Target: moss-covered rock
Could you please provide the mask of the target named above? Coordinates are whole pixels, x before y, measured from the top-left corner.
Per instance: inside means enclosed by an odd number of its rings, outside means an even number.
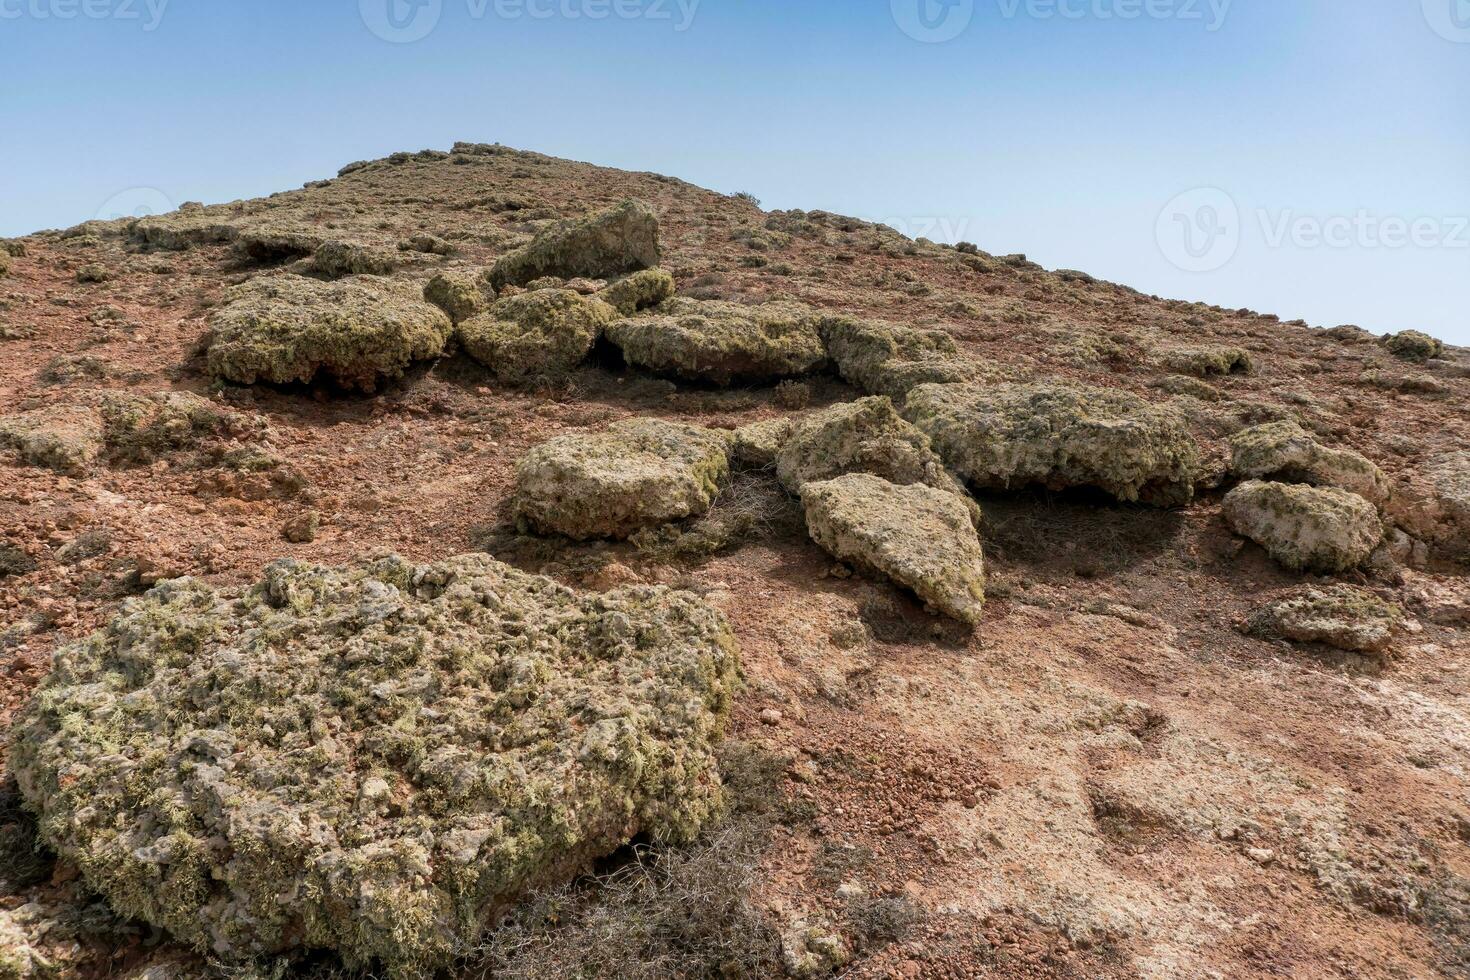
[[[262,263],[279,263],[310,256],[319,248],[324,239],[318,232],[300,228],[261,226],[240,231],[233,241],[233,250],[244,260]]]
[[[749,424],[733,430],[730,441],[732,462],[748,469],[765,469],[774,467],[781,448],[797,428],[797,420],[788,416],[781,416]]]
[[[1443,343],[1435,338],[1418,330],[1406,330],[1401,332],[1385,336],[1382,341],[1384,348],[1400,359],[1415,362],[1423,362],[1443,355]]]
[[[909,391],[921,384],[962,382],[976,379],[981,373],[978,365],[966,360],[949,334],[939,330],[920,330],[889,323],[828,315],[821,321],[819,329],[827,352],[843,379],[871,394],[888,396],[901,405]]]
[[[612,306],[623,316],[630,317],[642,310],[655,306],[672,297],[675,292],[675,280],[671,273],[663,269],[645,269],[620,279],[610,284],[598,294],[600,299]]]
[[[146,396],[110,395],[101,404],[102,434],[105,455],[111,462],[145,464],[181,451],[198,449],[205,443],[235,439],[258,438],[265,434],[266,424],[262,418],[243,414],[189,392],[167,392]]]
[[[1249,374],[1254,370],[1253,360],[1249,352],[1241,348],[1216,345],[1205,345],[1173,348],[1164,352],[1160,358],[1162,364],[1170,370],[1182,374],[1202,377],[1212,375]]]
[[[12,264],[11,259],[8,253],[0,252],[0,278],[4,278],[10,274]]]
[[[59,405],[37,409],[10,416],[0,417],[0,448],[14,451],[22,463],[51,469],[70,475],[83,474],[99,455],[102,447],[101,421],[95,408],[78,405]]]
[[[1386,601],[1363,589],[1347,585],[1304,586],[1286,593],[1269,602],[1253,614],[1248,624],[1251,632],[1261,636],[1276,637],[1304,643],[1319,643],[1352,652],[1380,654],[1387,651],[1396,629],[1403,623],[1403,611],[1397,604]]]
[[[1389,480],[1380,468],[1355,451],[1325,447],[1293,421],[1279,421],[1256,426],[1239,432],[1230,439],[1232,475],[1244,479],[1268,479],[1283,482],[1335,487],[1355,493],[1381,506],[1389,494]]]
[[[1407,474],[1403,482],[1395,491],[1389,513],[1398,524],[1448,557],[1470,562],[1470,450],[1459,450],[1431,458],[1421,467]]]
[[[415,252],[447,257],[458,253],[458,248],[453,243],[433,234],[421,233],[409,237],[399,242],[397,248],[402,252]]]
[[[1375,507],[1364,498],[1344,490],[1251,480],[1230,491],[1221,507],[1226,521],[1238,533],[1260,544],[1278,563],[1291,570],[1328,574],[1346,571],[1360,565],[1382,541],[1384,529]]]
[[[354,968],[378,961],[396,978],[426,974],[472,946],[495,915],[530,889],[566,877],[640,833],[662,840],[688,841],[722,804],[712,745],[720,737],[738,670],[734,640],[720,613],[690,594],[643,587],[587,597],[479,555],[419,567],[392,557],[341,570],[277,561],[252,588],[217,590],[189,578],[169,581],[125,605],[107,628],[58,652],[53,670],[14,729],[9,760],[45,840],[121,913],[143,919],[230,963],[294,950],[333,949]]]
[[[568,289],[545,289],[525,293],[496,301],[483,313],[459,323],[458,335],[464,351],[504,380],[518,382],[564,374],[584,361],[609,323],[617,317],[614,309],[596,298],[585,297]]]
[[[114,277],[113,271],[99,263],[90,263],[77,270],[75,277],[77,282],[83,284],[96,284],[111,281]]]
[[[339,240],[330,240],[322,243],[313,253],[313,265],[320,274],[333,278],[357,275],[389,275],[397,266],[396,254],[383,248]]]
[[[982,549],[970,512],[956,495],[921,484],[900,486],[868,473],[850,473],[832,480],[805,484],[801,494],[812,539],[835,558],[874,571],[910,589],[935,608],[971,626],[979,622],[983,608],[985,580]]]
[[[519,524],[528,531],[560,534],[575,539],[626,538],[640,530],[704,514],[728,477],[727,434],[652,418],[622,420],[601,434],[579,434],[560,437],[533,448],[517,467],[513,511]]]
[[[131,234],[133,238],[151,247],[164,250],[182,251],[197,245],[229,244],[239,237],[240,229],[235,219],[218,210],[202,209],[181,210],[164,215],[143,217],[131,225]]]
[[[457,325],[483,313],[494,299],[493,295],[487,294],[485,281],[481,275],[473,272],[454,271],[435,275],[424,287],[424,299],[446,312]]]
[[[1203,470],[1197,445],[1176,409],[1150,403],[1126,391],[1060,383],[1039,382],[984,385],[923,385],[910,392],[903,415],[930,436],[935,449],[954,471],[978,486],[993,489],[1018,488],[1037,484],[1056,490],[1072,487],[1095,487],[1123,501],[1171,507],[1189,502]]]
[[[783,443],[777,457],[777,478],[792,495],[801,495],[806,483],[824,481],[850,473],[869,473],[896,485],[924,484],[955,495],[979,524],[979,507],[934,450],[927,435],[899,415],[888,397],[875,396],[821,410],[801,419]]]
[[[448,316],[435,306],[406,297],[370,277],[329,283],[294,275],[255,278],[227,292],[224,305],[211,316],[207,366],[215,376],[243,384],[309,382],[321,374],[348,388],[373,391],[381,380],[399,377],[415,361],[439,356],[454,327]]]
[[[628,364],[692,380],[704,380],[723,385],[737,379],[770,379],[800,375],[819,369],[827,358],[817,329],[818,317],[812,309],[796,303],[771,303],[753,306],[726,302],[674,298],[659,305],[644,316],[619,320],[607,328],[608,339],[620,348]]]
[[[529,244],[506,255],[496,262],[491,272],[491,282],[498,289],[508,284],[519,286],[545,276],[605,279],[657,266],[660,257],[658,219],[650,208],[641,202],[628,200],[616,206],[582,218],[559,221],[538,233]]]

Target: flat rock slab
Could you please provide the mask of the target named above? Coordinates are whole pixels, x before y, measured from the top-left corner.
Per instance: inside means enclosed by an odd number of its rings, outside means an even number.
[[[627,200],[616,206],[585,217],[557,222],[536,235],[530,243],[502,257],[492,268],[490,278],[496,290],[508,285],[522,285],[544,277],[606,279],[657,266],[660,256],[658,219],[650,208],[642,202]]]
[[[1120,390],[1059,383],[999,383],[964,385],[923,385],[910,392],[902,414],[930,437],[936,450],[957,473],[979,487],[1001,490],[1039,484],[1055,491],[1075,487],[1097,487],[1121,501],[1172,507],[1190,502],[1202,470],[1198,446],[1179,413]]]
[[[1253,615],[1250,622],[1251,631],[1259,635],[1279,637],[1301,643],[1319,643],[1350,652],[1381,654],[1387,650],[1396,629],[1403,624],[1402,608],[1363,589],[1346,585],[1310,586],[1293,590],[1269,602]]]
[[[598,538],[624,539],[642,530],[705,514],[729,475],[728,435],[699,427],[648,418],[621,421],[600,434],[579,434],[560,437],[533,448],[517,467],[513,512],[524,530],[558,534],[579,540]]]
[[[1349,570],[1364,562],[1383,539],[1384,527],[1375,508],[1366,499],[1343,490],[1249,480],[1228,493],[1221,508],[1226,521],[1236,532],[1262,546],[1278,563],[1291,570],[1329,574]]]
[[[828,481],[805,484],[802,494],[809,531],[814,541],[836,558],[884,576],[910,589],[937,610],[970,625],[978,624],[983,610],[985,578],[982,547],[968,510],[956,495],[921,484],[900,486],[869,474],[853,473]]]
[[[639,834],[685,842],[719,809],[721,794],[713,756],[738,675],[736,644],[721,614],[692,594],[645,587],[584,596],[476,554],[419,567],[391,557],[340,569],[277,561],[253,587],[217,590],[192,579],[174,579],[127,603],[104,630],[58,651],[54,669],[15,728],[10,763],[44,840],[122,915],[140,918],[229,963],[296,950],[332,949],[354,968],[380,963],[393,978],[427,975],[470,946],[499,912],[531,889],[569,877]]]
[[[413,362],[438,356],[454,330],[450,319],[440,308],[401,293],[385,281],[366,277],[329,283],[297,275],[280,275],[253,279],[227,292],[224,305],[210,317],[211,334],[207,355],[208,368],[215,376],[242,384],[311,382],[321,374],[344,387],[371,392],[384,380],[400,377]]]
[[[798,376],[818,369],[825,363],[826,353],[817,329],[818,315],[809,308],[797,303],[772,303],[753,306],[724,302],[671,298],[642,316],[618,321],[607,329],[608,339],[618,346],[629,364],[691,380],[727,384],[736,379],[771,379]]]
[[[465,352],[504,381],[519,382],[564,375],[586,360],[606,326],[616,318],[614,308],[595,298],[589,298],[569,289],[553,288],[536,290],[496,301],[484,312],[459,323],[458,335]]]

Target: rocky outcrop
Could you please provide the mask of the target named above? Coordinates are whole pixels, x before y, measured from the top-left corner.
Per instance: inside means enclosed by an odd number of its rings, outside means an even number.
[[[1258,635],[1281,638],[1303,643],[1319,643],[1350,652],[1380,654],[1385,652],[1404,618],[1401,608],[1363,589],[1346,585],[1307,586],[1291,591],[1266,604],[1250,618],[1249,630]]]
[[[1380,506],[1387,500],[1390,483],[1381,469],[1356,451],[1324,447],[1294,421],[1279,421],[1252,427],[1235,434],[1230,440],[1232,475],[1242,479],[1262,479],[1339,488],[1359,495]]]
[[[1214,345],[1173,348],[1164,352],[1160,359],[1163,366],[1177,373],[1202,377],[1212,375],[1249,374],[1253,371],[1254,365],[1250,353],[1242,348]]]
[[[610,284],[598,294],[599,298],[613,307],[624,317],[630,317],[647,308],[655,306],[672,297],[675,292],[675,281],[673,275],[663,269],[647,269],[632,274]]]
[[[1383,539],[1384,527],[1373,505],[1361,497],[1343,490],[1250,480],[1231,491],[1223,502],[1223,515],[1234,531],[1262,546],[1278,563],[1291,570],[1329,574],[1346,571],[1363,563]]]
[[[536,290],[496,301],[484,313],[461,322],[458,328],[459,341],[467,354],[491,370],[497,377],[510,382],[522,382],[565,374],[587,358],[607,325],[616,317],[614,309],[601,301],[564,288]]]
[[[1396,487],[1390,510],[1391,517],[1402,527],[1446,556],[1463,561],[1470,561],[1470,450],[1459,450],[1431,458]]]
[[[101,423],[97,410],[83,405],[58,405],[0,417],[0,448],[14,451],[20,462],[72,475],[84,474],[102,450]]]
[[[951,335],[939,330],[920,330],[889,323],[828,315],[822,320],[819,329],[828,354],[843,379],[871,394],[888,396],[901,405],[909,391],[921,384],[966,382],[977,378],[981,372],[977,365],[963,356]]]
[[[1442,342],[1432,336],[1416,330],[1406,330],[1401,332],[1385,336],[1382,341],[1384,348],[1391,354],[1400,359],[1413,362],[1423,362],[1442,355],[1444,348]]]
[[[459,324],[484,312],[493,300],[493,295],[487,295],[485,282],[482,276],[473,272],[456,271],[437,274],[424,286],[424,299],[443,310],[455,324]]]
[[[538,233],[529,244],[502,257],[493,267],[489,277],[496,289],[509,285],[522,285],[542,277],[606,279],[654,267],[660,258],[658,221],[652,210],[641,202],[628,200],[614,207],[582,218],[560,221]]]
[[[770,303],[756,306],[676,298],[664,302],[644,316],[620,320],[607,328],[608,339],[620,348],[628,364],[687,379],[727,384],[738,378],[771,379],[802,375],[822,367],[827,357],[817,327],[818,319],[815,311],[796,303]]]
[[[478,554],[418,567],[392,557],[341,569],[277,561],[253,587],[218,590],[192,579],[174,579],[127,603],[105,629],[58,652],[53,671],[14,728],[9,760],[44,840],[120,913],[143,920],[231,965],[293,950],[330,949],[355,969],[378,963],[394,978],[429,974],[471,946],[498,912],[533,888],[563,879],[642,833],[659,841],[687,842],[721,808],[714,756],[738,673],[735,642],[721,614],[690,593],[636,587],[586,597]]]

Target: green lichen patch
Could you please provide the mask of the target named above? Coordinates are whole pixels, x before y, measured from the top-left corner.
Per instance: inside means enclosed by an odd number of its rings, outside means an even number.
[[[448,316],[434,306],[404,296],[369,278],[327,283],[293,274],[252,279],[227,293],[225,304],[211,316],[207,366],[215,376],[243,384],[309,382],[321,374],[347,387],[372,392],[382,380],[398,377],[415,361],[439,356],[454,328]]]
[[[1123,501],[1171,507],[1189,502],[1203,470],[1199,450],[1182,417],[1171,407],[1152,404],[1125,391],[1059,383],[1040,382],[984,385],[924,385],[910,392],[903,415],[931,437],[934,447],[955,472],[978,486],[999,490],[1040,484],[1054,490],[1093,486]]]
[[[1232,475],[1245,479],[1269,479],[1283,482],[1335,487],[1355,493],[1381,506],[1388,496],[1390,487],[1387,477],[1381,469],[1357,452],[1323,446],[1294,421],[1279,421],[1252,427],[1238,433],[1230,439]]]
[[[483,313],[459,323],[458,336],[464,351],[505,381],[520,382],[559,375],[574,369],[587,358],[606,326],[615,319],[615,311],[599,299],[585,297],[569,289],[542,289],[498,300]]]
[[[812,539],[836,558],[879,573],[908,588],[942,612],[968,624],[978,624],[983,610],[985,580],[982,549],[970,512],[956,495],[921,484],[899,486],[869,473],[851,473],[832,480],[805,484],[801,494]]]
[[[766,469],[774,467],[780,450],[796,429],[797,421],[792,417],[780,416],[742,426],[731,433],[731,461],[746,469]]]
[[[553,533],[580,540],[595,538],[624,539],[641,530],[705,514],[729,476],[726,433],[650,418],[618,421],[604,433],[562,436],[533,448],[517,467],[513,512],[525,531]]]
[[[165,215],[144,217],[131,225],[131,234],[134,239],[154,248],[173,251],[183,251],[197,245],[229,244],[241,234],[235,218],[222,211],[198,208],[178,211]]]
[[[22,463],[54,470],[71,475],[83,474],[97,458],[102,448],[101,423],[96,409],[81,405],[57,405],[29,411],[10,416],[0,417],[0,449],[12,450]]]
[[[1402,625],[1404,617],[1402,608],[1358,587],[1348,585],[1303,586],[1280,595],[1256,611],[1248,623],[1249,630],[1256,635],[1281,638],[1303,643],[1320,643],[1350,652],[1381,654],[1387,651],[1396,630]]]
[[[628,363],[657,372],[724,385],[736,379],[770,379],[802,375],[821,368],[827,357],[817,328],[819,317],[814,310],[797,303],[770,303],[754,306],[725,302],[674,298],[649,311],[648,315],[618,321],[607,329],[608,338],[621,349]]]
[[[1397,358],[1413,362],[1422,362],[1441,356],[1444,350],[1443,342],[1425,333],[1415,330],[1406,330],[1401,332],[1385,336],[1382,340],[1383,347]]]
[[[663,269],[646,269],[632,274],[610,284],[598,294],[599,298],[615,308],[621,316],[630,317],[642,310],[655,306],[672,297],[675,292],[675,280],[671,273]]]
[[[1260,544],[1279,563],[1290,570],[1332,574],[1355,568],[1367,559],[1383,538],[1384,527],[1374,506],[1358,495],[1337,489],[1250,480],[1231,491],[1223,501],[1222,512],[1228,524],[1239,534]]]
[[[480,555],[420,566],[389,558],[337,569],[277,561],[252,588],[217,590],[189,578],[170,581],[127,603],[105,629],[58,652],[55,667],[14,729],[10,761],[45,841],[119,911],[165,928],[181,941],[233,964],[292,951],[333,950],[354,968],[378,962],[395,978],[428,973],[474,945],[494,916],[533,888],[564,878],[641,833],[659,840],[688,841],[720,810],[722,794],[712,747],[722,732],[738,670],[734,641],[721,614],[691,594],[647,587],[583,596]]]
[[[323,237],[317,232],[304,229],[272,226],[263,226],[240,231],[233,243],[233,250],[242,258],[252,262],[273,264],[311,256],[323,242]]]
[[[330,278],[338,278],[357,275],[388,275],[397,267],[397,255],[385,249],[362,244],[338,240],[328,240],[314,250],[313,265],[317,272]]]
[[[455,323],[459,324],[484,312],[493,300],[493,294],[487,294],[485,281],[481,275],[468,271],[452,271],[436,275],[424,286],[424,299],[446,312]]]
[[[965,359],[950,334],[937,330],[919,330],[895,324],[844,317],[829,316],[823,319],[819,329],[827,352],[843,379],[871,394],[888,396],[900,404],[909,391],[921,384],[962,382],[976,379],[981,373],[979,366]]]
[[[103,451],[111,463],[146,464],[182,451],[197,450],[210,443],[221,445],[234,439],[258,439],[264,435],[267,427],[263,418],[249,416],[188,392],[166,392],[144,397],[118,395],[106,397],[101,405]]]
[[[627,200],[616,206],[582,218],[559,221],[538,233],[529,244],[502,257],[491,270],[491,283],[498,289],[506,285],[522,285],[542,277],[606,279],[654,267],[660,259],[658,220],[652,210],[641,202]]]
[[[1202,377],[1213,375],[1250,374],[1255,369],[1251,354],[1243,348],[1215,345],[1175,347],[1162,353],[1160,361],[1166,368],[1180,374]]]

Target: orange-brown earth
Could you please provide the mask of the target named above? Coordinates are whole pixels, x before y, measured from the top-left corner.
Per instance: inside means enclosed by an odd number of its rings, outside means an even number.
[[[281,556],[335,564],[385,550],[423,561],[481,549],[584,589],[655,580],[699,591],[727,614],[740,641],[747,680],[731,735],[790,755],[783,788],[812,814],[775,828],[750,899],[778,930],[801,917],[841,922],[840,884],[910,900],[923,914],[896,942],[866,944],[847,968],[853,976],[1012,977],[1470,977],[1470,579],[1437,557],[1337,576],[1403,604],[1410,620],[1386,658],[1370,660],[1248,637],[1239,624],[1267,595],[1302,581],[1223,526],[1216,491],[1179,510],[1154,510],[1032,490],[981,496],[991,598],[974,634],[927,612],[888,582],[848,574],[802,535],[773,480],[747,478],[772,527],[710,558],[641,552],[631,545],[526,544],[502,526],[516,460],[547,437],[645,414],[726,428],[789,412],[772,385],[719,390],[648,377],[605,355],[558,386],[509,390],[468,359],[448,355],[365,397],[319,387],[216,387],[196,357],[208,315],[228,286],[267,271],[216,243],[169,251],[141,244],[116,223],[28,237],[0,291],[0,415],[97,400],[101,391],[192,391],[269,422],[268,449],[300,475],[283,485],[183,455],[138,465],[102,462],[68,477],[0,453],[0,534],[35,566],[0,580],[0,726],[25,704],[57,645],[85,635],[152,579],[183,574],[239,585]],[[1470,352],[1408,365],[1366,338],[1255,314],[1167,300],[1025,262],[907,240],[889,230],[833,215],[765,214],[753,203],[667,178],[501,150],[394,157],[297,191],[208,210],[226,224],[292,223],[331,237],[387,246],[424,231],[453,241],[456,256],[411,255],[395,277],[422,282],[444,266],[483,268],[545,223],[633,197],[650,203],[661,219],[664,259],[684,295],[749,302],[788,297],[827,310],[946,329],[970,357],[1034,374],[1126,388],[1157,402],[1181,398],[1207,447],[1247,424],[1288,417],[1404,479],[1433,454],[1470,445]],[[1247,348],[1255,372],[1181,383],[1158,360],[1168,348],[1202,342]],[[308,508],[323,518],[314,542],[288,543],[281,526]],[[110,973],[113,950],[89,950],[57,968],[63,973]],[[811,381],[814,406],[861,394],[831,376]],[[12,910],[70,877],[63,865],[46,885],[0,898]],[[79,282],[83,266],[102,266],[108,281]]]

